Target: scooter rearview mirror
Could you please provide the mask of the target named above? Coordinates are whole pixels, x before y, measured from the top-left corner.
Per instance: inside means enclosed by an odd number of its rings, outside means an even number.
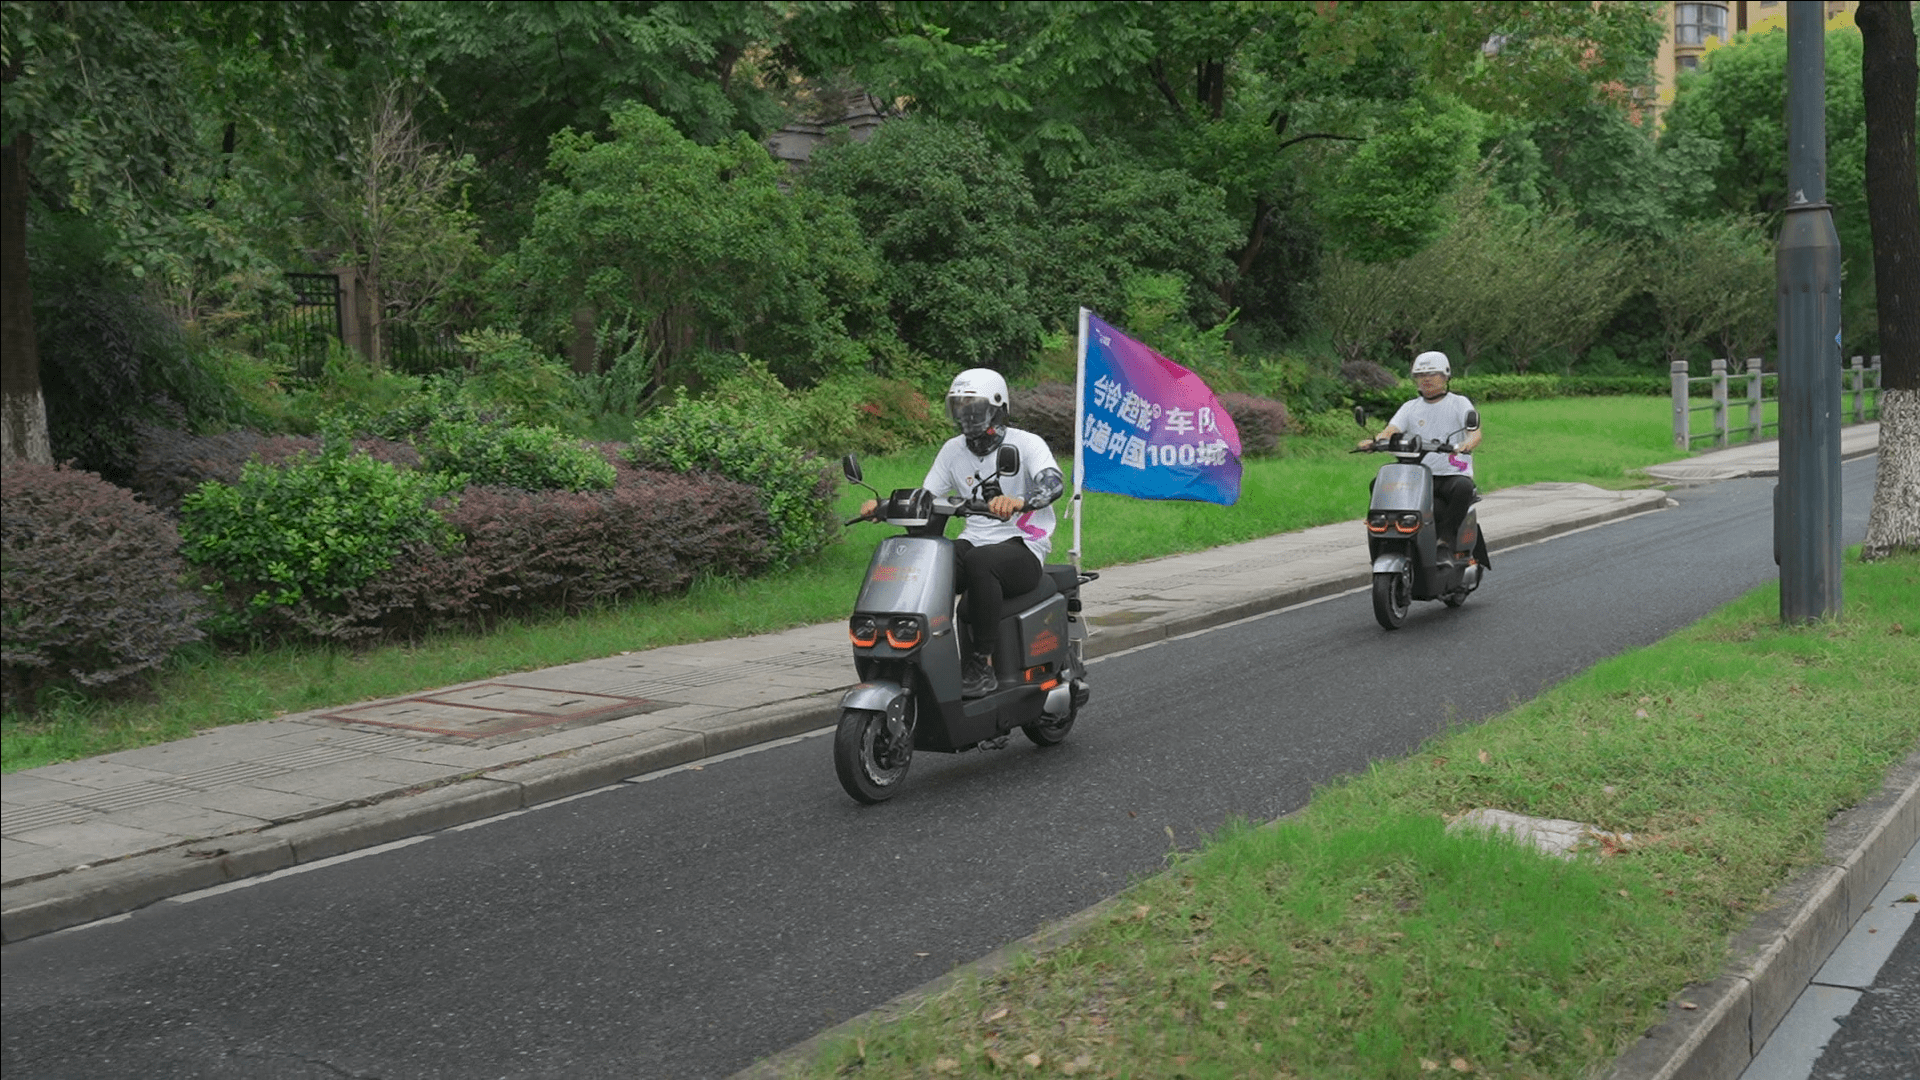
[[[1020,454],[1017,448],[1011,445],[1003,444],[998,451],[996,462],[996,472],[1001,475],[1014,475],[1020,471]]]
[[[1470,431],[1478,430],[1480,426],[1480,419],[1477,410],[1469,410],[1466,415],[1465,422],[1465,430]]]
[[[861,467],[855,454],[849,453],[842,458],[842,469],[845,476],[849,481],[856,483],[863,483],[863,475]]]

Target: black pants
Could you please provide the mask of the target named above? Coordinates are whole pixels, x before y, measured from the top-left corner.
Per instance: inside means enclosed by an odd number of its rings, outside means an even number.
[[[1474,501],[1476,489],[1472,477],[1464,475],[1448,475],[1433,477],[1433,490],[1436,528],[1440,537],[1450,546],[1455,540],[1468,509]],[[1476,536],[1474,557],[1483,568],[1491,569],[1483,532]]]
[[[966,596],[967,622],[971,637],[971,651],[977,655],[992,656],[1006,599],[1027,593],[1039,585],[1043,571],[1041,563],[1021,539],[1012,538],[995,544],[977,546],[966,540],[955,540],[957,570],[956,589]]]

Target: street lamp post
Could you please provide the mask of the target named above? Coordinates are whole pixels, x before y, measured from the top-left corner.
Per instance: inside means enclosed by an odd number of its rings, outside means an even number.
[[[1840,250],[1830,208],[1825,200],[1824,5],[1816,0],[1790,0],[1788,7],[1788,203],[1777,250],[1779,366],[1779,482],[1775,489],[1775,550],[1780,569],[1781,620],[1800,624],[1840,613],[1842,605],[1840,522]]]

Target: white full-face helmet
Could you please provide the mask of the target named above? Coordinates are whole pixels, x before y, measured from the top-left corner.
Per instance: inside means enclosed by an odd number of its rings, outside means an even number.
[[[1010,398],[1005,379],[998,373],[984,367],[962,371],[951,383],[945,399],[947,415],[965,438],[969,451],[981,458],[992,452],[1003,442],[1009,412]]]

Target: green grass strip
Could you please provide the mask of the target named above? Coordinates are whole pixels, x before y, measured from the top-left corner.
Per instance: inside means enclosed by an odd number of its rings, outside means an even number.
[[[1920,744],[1920,556],[1845,565],[1845,618],[1799,629],[1779,626],[1777,586],[1762,587],[1670,639],[1608,661],[1502,716],[1437,737],[1416,753],[1322,788],[1303,811],[1269,827],[1229,826],[1194,853],[1172,853],[1173,868],[1130,889],[1068,945],[956,984],[899,1019],[832,1039],[794,1075],[810,1077],[979,1077],[1013,1073],[1118,1078],[1410,1078],[1437,1075],[1576,1078],[1597,1074],[1642,1033],[1682,987],[1719,974],[1730,935],[1766,906],[1771,891],[1820,858],[1828,818],[1878,790],[1888,769]],[[1446,832],[1446,821],[1478,806],[1586,823],[1635,836],[1630,846],[1560,860],[1494,837]]]

